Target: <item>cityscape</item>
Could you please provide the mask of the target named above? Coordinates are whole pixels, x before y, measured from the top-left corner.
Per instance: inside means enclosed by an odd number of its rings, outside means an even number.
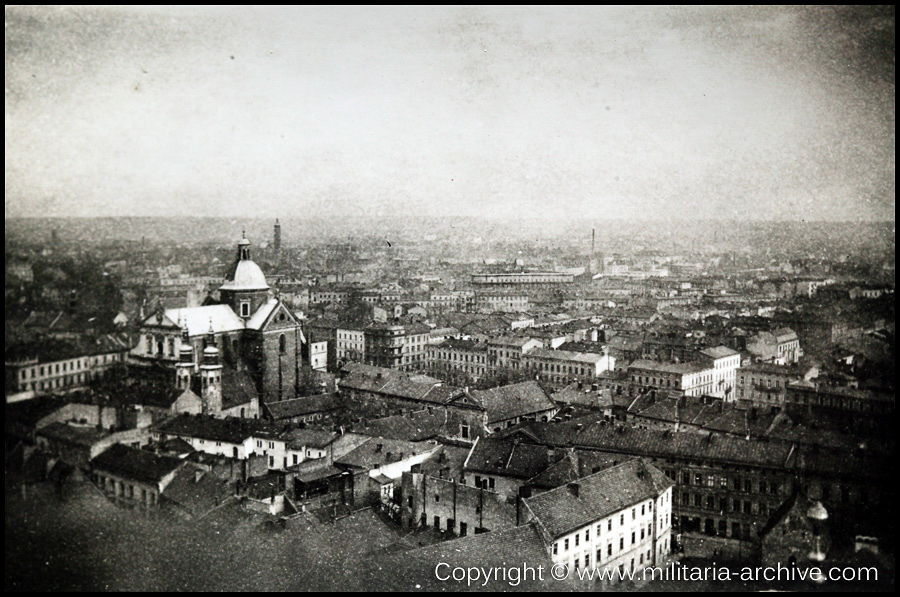
[[[894,7],[444,8],[6,7],[6,496],[6,589],[12,591],[766,591],[893,591],[895,567],[892,466],[895,450]]]

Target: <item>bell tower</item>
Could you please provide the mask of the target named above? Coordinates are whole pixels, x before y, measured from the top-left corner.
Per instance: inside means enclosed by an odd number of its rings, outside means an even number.
[[[222,372],[223,368],[220,362],[219,351],[215,344],[215,337],[211,328],[206,340],[202,358],[202,363],[199,368],[201,384],[201,398],[203,406],[203,413],[220,417],[222,408]]]
[[[179,361],[176,365],[176,387],[182,390],[186,390],[190,389],[192,376],[195,371],[194,354],[193,348],[190,341],[187,325],[184,325],[181,338],[181,345],[179,351]]]

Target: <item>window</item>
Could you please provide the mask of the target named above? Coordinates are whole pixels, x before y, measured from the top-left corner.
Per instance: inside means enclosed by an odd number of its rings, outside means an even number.
[[[279,337],[279,352],[282,354],[286,353],[286,337],[283,333]]]
[[[564,551],[568,551],[569,549],[569,540],[567,537],[564,541]]]
[[[579,544],[580,534],[576,534],[575,537],[575,543],[574,543],[576,547],[580,545]]]
[[[241,301],[240,306],[240,311],[241,317],[250,317],[250,301]]]
[[[554,542],[552,548],[552,553],[553,555],[557,555],[558,553],[558,542]]]

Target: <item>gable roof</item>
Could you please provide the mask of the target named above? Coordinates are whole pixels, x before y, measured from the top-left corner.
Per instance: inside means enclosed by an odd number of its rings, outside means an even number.
[[[184,414],[168,419],[155,426],[156,431],[163,434],[185,437],[201,438],[206,440],[219,441],[235,444],[239,444],[257,434],[275,435],[276,430],[271,425],[257,419],[238,419],[234,418],[222,419],[213,418],[208,416],[197,416]]]
[[[234,313],[230,306],[222,304],[205,306],[173,309],[166,309],[162,323],[158,323],[156,314],[152,314],[144,320],[143,325],[162,325],[166,327],[181,328],[187,326],[189,336],[193,337],[207,335],[211,329],[214,334],[229,332],[244,329],[244,321]]]
[[[554,409],[557,407],[542,386],[537,381],[531,380],[525,382],[484,390],[475,390],[468,392],[488,411],[488,425],[495,423]]]
[[[158,455],[151,452],[126,446],[122,444],[115,444],[92,460],[93,468],[117,474],[129,479],[154,484],[161,482],[166,476],[180,467],[184,462],[178,458]]]
[[[264,407],[268,412],[270,417],[276,420],[285,419],[297,416],[334,410],[340,408],[342,404],[339,395],[335,393],[331,393],[273,402],[265,402]]]
[[[465,470],[528,479],[537,475],[546,469],[551,462],[547,446],[524,443],[512,439],[482,438],[473,447],[465,463]]]
[[[384,438],[372,438],[334,461],[339,464],[369,470],[409,457],[436,449],[438,444],[432,441],[424,442],[414,442]]]
[[[553,539],[590,524],[621,510],[635,505],[645,500],[654,499],[675,483],[653,465],[641,459],[635,459],[580,479],[574,483],[539,494],[524,501],[541,525]],[[572,489],[577,483],[577,492]]]

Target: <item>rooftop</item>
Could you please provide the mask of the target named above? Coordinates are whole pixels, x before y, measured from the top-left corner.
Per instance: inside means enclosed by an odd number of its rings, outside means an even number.
[[[597,473],[580,479],[575,482],[537,495],[524,501],[541,525],[554,539],[644,501],[655,498],[675,483],[653,465],[640,459],[636,459],[601,471]]]

